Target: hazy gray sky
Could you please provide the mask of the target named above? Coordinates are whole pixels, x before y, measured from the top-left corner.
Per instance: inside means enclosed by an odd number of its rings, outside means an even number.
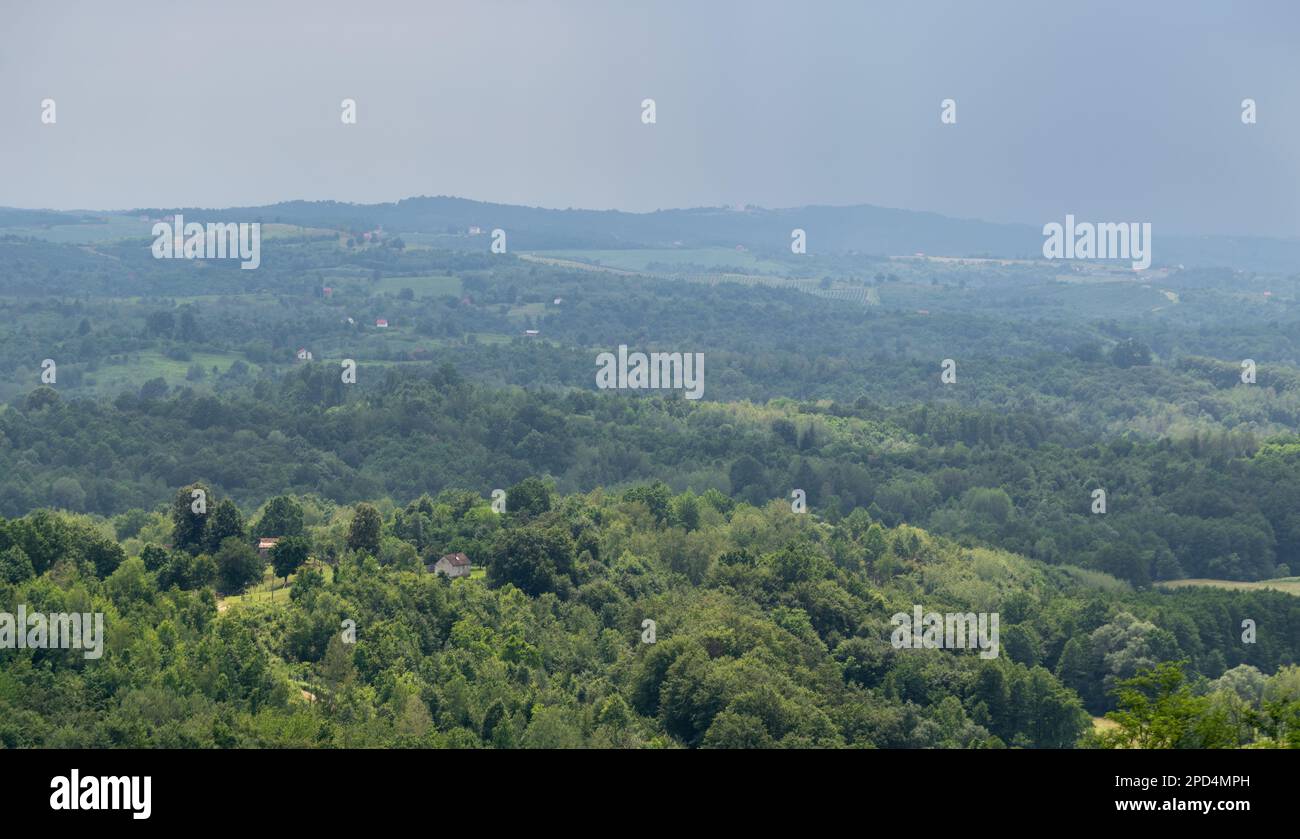
[[[377,202],[428,193],[554,207],[649,209],[747,203],[769,206],[867,203],[1039,225],[1071,213],[1083,219],[1151,221],[1168,231],[1300,236],[1300,3],[888,2],[360,2],[0,2],[0,205],[63,208],[259,204],[298,198]],[[1258,102],[1258,124],[1242,125],[1240,102],[1249,96]],[[358,125],[340,123],[340,99],[358,101]],[[640,102],[649,96],[657,102],[657,125],[642,125]],[[940,124],[940,101],[957,101],[957,125]],[[40,102],[56,100],[57,124],[41,125]]]

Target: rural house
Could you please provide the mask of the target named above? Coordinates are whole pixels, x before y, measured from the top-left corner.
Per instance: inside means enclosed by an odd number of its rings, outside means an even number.
[[[257,548],[259,556],[263,558],[267,558],[271,550],[273,550],[278,543],[279,537],[263,537],[259,539]]]
[[[426,570],[432,573],[442,574],[450,578],[454,578],[469,575],[471,568],[471,561],[465,553],[457,552],[443,556],[435,562],[426,566]]]

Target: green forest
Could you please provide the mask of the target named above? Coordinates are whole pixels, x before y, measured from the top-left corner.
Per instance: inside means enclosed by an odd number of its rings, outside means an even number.
[[[894,748],[1228,748],[1300,745],[1300,275],[1196,266],[1129,275],[1010,260],[931,261],[846,252],[794,259],[779,239],[768,249],[642,247],[624,254],[578,236],[581,218],[547,217],[511,253],[495,254],[462,223],[351,204],[343,220],[325,206],[267,208],[260,269],[214,260],[157,260],[128,220],[36,213],[0,213],[0,219],[0,612],[104,613],[104,651],[0,648],[0,747]],[[621,346],[705,355],[704,399],[597,388],[595,357]],[[1000,616],[998,651],[898,648],[894,619],[920,605],[928,612]],[[454,553],[467,556],[471,571],[453,579],[433,567]]]

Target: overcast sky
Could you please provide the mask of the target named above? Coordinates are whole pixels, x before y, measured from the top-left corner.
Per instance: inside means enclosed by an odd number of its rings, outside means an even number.
[[[0,206],[64,208],[250,205],[300,198],[377,203],[425,193],[542,206],[627,209],[754,204],[770,207],[864,203],[1039,225],[1072,213],[1082,220],[1149,221],[1168,231],[1300,236],[1300,4],[1177,2],[640,2],[359,2],[79,3],[0,1]],[[357,99],[358,124],[340,123],[340,100]],[[957,125],[940,124],[940,101],[957,101]],[[1258,102],[1258,124],[1241,123],[1241,100]],[[57,124],[41,125],[41,99],[56,101]],[[640,102],[654,97],[658,123],[642,125]]]

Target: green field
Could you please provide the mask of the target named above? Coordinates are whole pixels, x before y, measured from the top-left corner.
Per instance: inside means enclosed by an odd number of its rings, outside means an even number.
[[[118,241],[126,239],[153,239],[153,221],[141,220],[138,216],[104,215],[97,222],[36,226],[24,226],[0,228],[0,233],[34,238],[57,243],[86,245]],[[336,231],[326,229],[276,223],[262,223],[260,236],[263,241],[285,238],[329,238],[337,235]]]
[[[468,243],[490,241],[490,235],[486,232],[476,237],[470,237],[463,233],[445,233],[414,231],[403,231],[400,236],[408,248],[419,249],[465,249]]]
[[[161,376],[170,386],[187,384],[186,374],[192,364],[200,364],[210,378],[211,370],[215,366],[221,374],[225,373],[234,362],[243,358],[239,353],[192,352],[189,362],[169,358],[156,351],[141,351],[124,357],[118,356],[97,369],[86,373],[87,385],[99,388],[117,389],[126,386],[137,388],[147,381]],[[259,369],[258,365],[247,362],[254,376]]]
[[[230,293],[218,291],[205,294],[181,295],[168,298],[178,305],[219,302],[227,305],[268,306],[277,305],[281,297],[268,292]],[[148,298],[136,296],[111,299],[126,301],[139,304],[152,302]]]
[[[299,238],[303,237],[320,238],[333,238],[339,235],[337,231],[324,228],[308,227],[298,225],[275,223],[262,223],[260,235],[262,240],[281,238]]]
[[[382,277],[374,289],[378,293],[397,294],[408,288],[412,290],[417,298],[444,296],[459,296],[462,292],[461,281],[457,277],[442,275],[406,277],[406,276]]]
[[[262,581],[255,586],[251,586],[243,593],[221,598],[218,602],[218,611],[225,611],[233,606],[244,606],[273,603],[284,604],[289,602],[289,597],[296,575],[290,575],[287,586],[284,579],[274,577],[272,568],[268,565],[264,572]],[[333,566],[321,563],[320,567],[328,584],[333,578]]]
[[[742,272],[777,274],[787,274],[790,268],[778,262],[758,257],[749,252],[725,248],[685,248],[677,249],[577,250],[532,251],[538,257],[572,260],[622,270],[667,273],[677,270],[693,271],[702,266],[711,271]]]
[[[0,230],[3,234],[37,238],[53,242],[69,244],[85,244],[112,241],[130,238],[152,238],[152,222],[142,220],[135,216],[105,215],[100,222],[94,223],[41,226],[7,227]]]
[[[1233,590],[1255,590],[1268,589],[1280,591],[1300,597],[1300,577],[1294,576],[1261,581],[1249,582],[1200,578],[1161,582],[1156,585],[1165,588],[1183,588],[1196,586],[1218,588]]]
[[[545,315],[550,304],[540,302],[523,304],[511,307],[507,316],[513,321],[522,321],[527,318],[537,319]]]

